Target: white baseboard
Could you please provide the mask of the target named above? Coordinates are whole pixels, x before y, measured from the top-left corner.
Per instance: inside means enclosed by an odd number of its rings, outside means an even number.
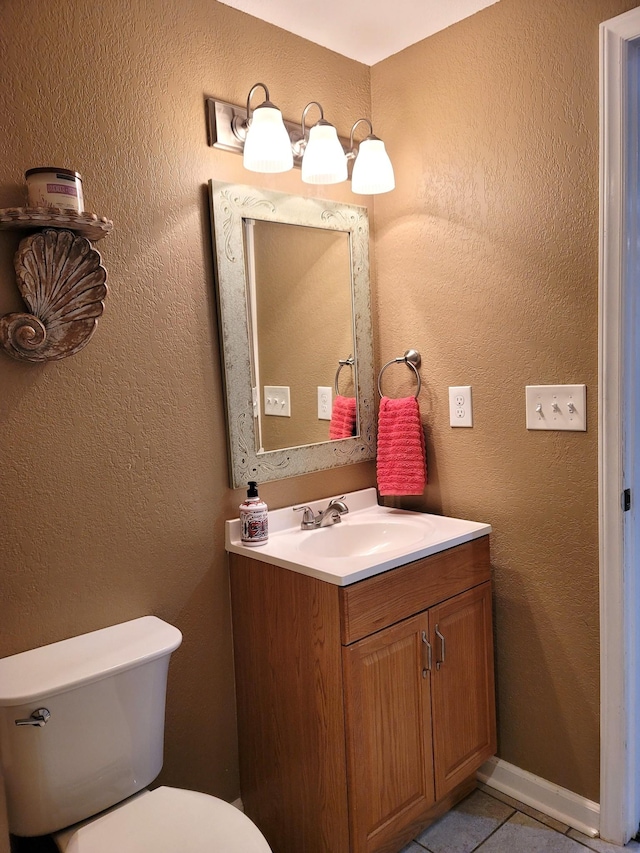
[[[505,761],[494,757],[483,764],[477,774],[478,779],[488,786],[495,789],[560,821],[590,837],[599,836],[600,805]],[[243,801],[239,798],[230,803],[243,812]]]
[[[600,805],[498,758],[493,757],[484,763],[477,773],[478,779],[487,785],[560,821],[588,836],[595,837],[599,835]]]

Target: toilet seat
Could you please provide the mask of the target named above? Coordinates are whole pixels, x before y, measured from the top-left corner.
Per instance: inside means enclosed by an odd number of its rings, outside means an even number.
[[[89,821],[58,833],[54,838],[62,853],[271,853],[269,846],[257,827],[238,809],[222,800],[203,793],[161,786],[153,791],[145,791],[127,800],[113,809]]]

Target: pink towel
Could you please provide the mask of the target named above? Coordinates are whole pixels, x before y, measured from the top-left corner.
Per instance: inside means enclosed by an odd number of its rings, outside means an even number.
[[[356,399],[337,395],[334,400],[332,410],[332,414],[329,429],[330,440],[346,438],[350,437],[356,434]]]
[[[412,397],[393,399],[381,397],[379,413],[377,449],[377,475],[379,494],[384,495],[422,495],[427,479],[426,460],[424,434],[417,399]]]

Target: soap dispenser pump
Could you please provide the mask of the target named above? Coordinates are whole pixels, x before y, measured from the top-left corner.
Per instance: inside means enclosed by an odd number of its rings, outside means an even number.
[[[257,546],[265,544],[268,540],[268,508],[266,503],[259,498],[256,481],[249,481],[248,485],[247,498],[239,507],[241,534],[241,543],[248,546]]]

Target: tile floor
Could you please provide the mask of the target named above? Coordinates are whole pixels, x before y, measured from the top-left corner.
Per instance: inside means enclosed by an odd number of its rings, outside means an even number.
[[[515,853],[586,853],[590,850],[599,853],[621,853],[625,851],[640,851],[640,843],[632,841],[624,849],[584,835],[554,819],[481,784],[478,789],[418,836],[414,841],[403,849],[401,853]]]
[[[640,853],[640,843],[632,841],[624,848],[585,836],[556,820],[533,809],[526,805],[481,784],[477,790],[417,837],[414,841],[403,849],[401,853],[498,853],[588,853],[592,851],[599,853]],[[56,853],[57,848],[49,838],[13,840],[12,853]]]

